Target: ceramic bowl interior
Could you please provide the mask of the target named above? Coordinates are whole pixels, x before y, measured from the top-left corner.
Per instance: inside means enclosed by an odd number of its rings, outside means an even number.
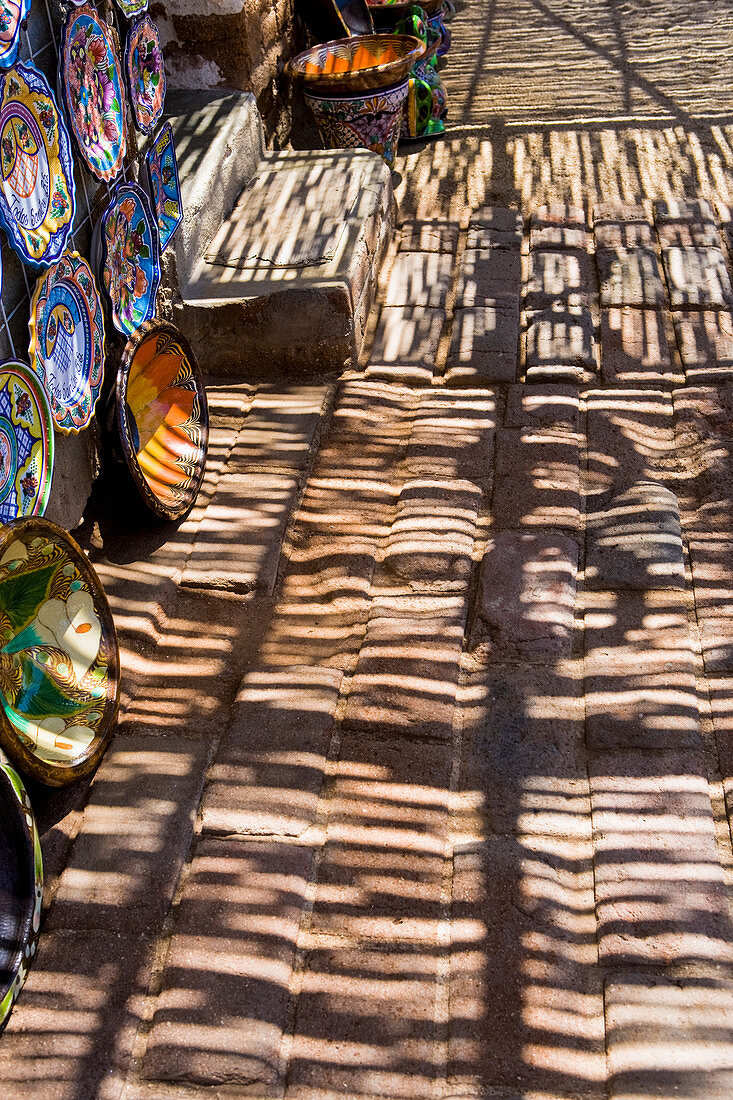
[[[293,78],[299,80],[310,90],[326,92],[351,91],[356,94],[360,91],[394,86],[406,79],[411,69],[423,56],[425,48],[418,38],[407,35],[375,34],[337,40],[314,47],[300,54],[289,62],[288,71]]]
[[[33,842],[17,797],[5,772],[0,768],[0,1003],[2,1003],[20,968],[26,947],[33,934],[33,916],[35,901],[35,879]]]

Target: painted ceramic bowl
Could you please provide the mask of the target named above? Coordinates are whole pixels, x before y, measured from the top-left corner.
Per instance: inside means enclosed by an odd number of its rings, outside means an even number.
[[[54,786],[64,786],[93,769],[103,753],[115,723],[119,699],[119,652],[113,619],[104,590],[85,554],[70,536],[50,520],[34,517],[14,521],[0,531],[0,696],[0,745],[19,768],[38,781]]]
[[[130,474],[146,506],[158,517],[177,521],[189,512],[196,499],[204,476],[208,445],[208,407],[203,379],[188,341],[172,324],[157,320],[144,324],[127,343],[117,376],[116,417],[124,455]]]
[[[5,524],[21,516],[38,514],[43,516],[48,500],[53,474],[54,452],[54,430],[49,402],[40,380],[27,364],[17,361],[6,361],[0,365],[0,523]]]
[[[26,18],[30,8],[30,0],[0,0],[0,67],[7,67],[12,65],[16,58],[18,51],[21,25]]]
[[[305,101],[313,113],[325,146],[332,148],[365,148],[380,155],[391,170],[394,165],[396,150],[401,133],[403,108],[408,94],[409,81],[405,80],[397,87],[373,90],[361,95],[333,96],[304,94]]]
[[[183,218],[181,195],[173,133],[170,123],[166,123],[150,146],[145,158],[149,193],[157,219],[161,252],[166,249]]]
[[[304,91],[312,95],[359,95],[371,90],[394,87],[406,80],[412,67],[418,62],[425,52],[424,44],[412,36],[375,34],[332,41],[305,51],[288,62],[287,70],[292,78],[302,83]]]
[[[65,251],[75,212],[75,191],[71,145],[65,123],[60,115],[52,92],[44,76],[31,65],[20,62],[0,77],[0,221],[14,250],[23,262],[36,266],[49,266]]]
[[[126,109],[121,65],[117,52],[116,40],[111,29],[91,6],[85,4],[69,11],[62,33],[60,64],[60,87],[71,130],[82,158],[90,171],[101,181],[109,181],[115,178],[122,167],[127,144]]]
[[[299,7],[299,12],[316,39],[320,42],[343,36],[374,34],[374,28],[369,8],[365,0],[305,0]]]
[[[101,240],[100,283],[109,302],[114,326],[125,335],[130,335],[155,313],[157,292],[160,281],[160,250],[157,220],[147,195],[136,183],[125,183],[117,186],[113,197],[101,219]]]
[[[104,364],[104,323],[102,307],[94,277],[86,261],[77,253],[67,253],[38,279],[31,299],[29,355],[31,366],[40,379],[48,396],[55,425],[64,433],[79,432],[89,424],[102,385]]]
[[[128,32],[125,53],[125,68],[133,117],[138,130],[145,134],[150,134],[159,121],[163,111],[166,91],[166,81],[162,50],[157,27],[149,15],[145,15],[131,26]]]
[[[36,950],[40,923],[43,886],[42,858],[38,832],[29,798],[20,777],[5,755],[0,750],[0,1032],[2,1031],[23,984]]]

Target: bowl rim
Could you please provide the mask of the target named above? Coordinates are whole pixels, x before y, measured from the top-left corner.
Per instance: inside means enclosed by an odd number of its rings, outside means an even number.
[[[312,80],[327,83],[339,83],[356,81],[360,75],[366,72],[376,72],[383,71],[393,65],[402,65],[408,62],[410,69],[422,59],[426,50],[425,44],[414,35],[396,35],[388,33],[376,33],[374,34],[335,39],[313,46],[288,60],[285,70],[292,79],[307,83]],[[364,69],[333,73],[307,73],[296,67],[299,61],[326,47],[356,44],[365,40],[380,39],[393,44],[395,40],[407,42],[412,44],[402,57],[379,63]]]

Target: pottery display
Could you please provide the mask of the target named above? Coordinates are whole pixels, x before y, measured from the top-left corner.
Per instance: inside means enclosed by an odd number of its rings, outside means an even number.
[[[31,298],[29,355],[31,366],[41,380],[48,396],[55,425],[64,433],[79,432],[89,423],[101,388],[104,364],[104,323],[101,302],[94,277],[86,261],[77,253],[67,253],[38,279]]]
[[[441,39],[438,33],[430,30],[425,10],[414,4],[409,15],[395,25],[395,34],[413,34],[426,44],[426,52],[414,67],[410,75],[408,94],[405,104],[401,138],[405,140],[415,140],[442,135],[445,131],[445,119],[447,112],[447,99],[444,86],[436,65],[435,59]]]
[[[0,221],[14,250],[23,262],[36,266],[46,266],[54,262],[66,248],[75,212],[75,190],[70,139],[52,92],[44,76],[32,65],[19,62],[0,77]]]
[[[443,17],[442,9],[432,15],[429,15],[428,24],[431,30],[437,33],[440,37],[440,43],[437,50],[437,56],[442,58],[449,52],[451,45],[451,32],[446,26]]]
[[[314,36],[319,41],[326,41],[346,35],[364,35],[374,33],[374,28],[367,0],[302,0],[298,5],[298,12]]]
[[[333,148],[366,148],[382,156],[389,168],[393,168],[402,122],[402,112],[408,93],[408,81],[404,80],[399,86],[369,92],[365,94],[337,97],[304,93],[305,101],[313,113],[325,147]]]
[[[45,519],[34,517],[14,521],[0,531],[0,743],[14,764],[35,779],[53,786],[64,786],[90,771],[100,759],[112,732],[119,702],[119,653],[113,620],[105,593],[85,554],[72,538],[57,525]]]
[[[302,84],[304,92],[311,96],[330,96],[359,97],[370,91],[394,88],[406,80],[411,69],[425,52],[424,44],[412,36],[398,36],[390,34],[375,34],[331,41],[302,52],[287,63],[286,70],[292,78]]]
[[[0,67],[4,68],[13,64],[17,56],[20,37],[20,29],[30,10],[30,0],[0,0]]]
[[[173,133],[170,123],[165,123],[146,154],[145,159],[150,196],[157,218],[161,253],[166,249],[183,218],[181,195]]]
[[[60,63],[60,87],[71,130],[83,160],[95,177],[102,181],[110,181],[116,177],[122,166],[127,144],[126,109],[121,66],[112,30],[91,6],[85,4],[69,11],[62,33]]]
[[[53,474],[54,452],[54,430],[49,402],[41,382],[28,365],[14,360],[0,363],[0,525],[25,515],[43,515],[48,501]]]
[[[0,1033],[4,1027],[26,977],[37,947],[43,892],[43,869],[39,835],[29,798],[19,775],[4,753],[0,749]]]
[[[159,121],[163,111],[166,91],[166,79],[158,29],[148,14],[134,22],[128,32],[125,53],[125,68],[133,117],[137,129],[146,135],[150,134]]]
[[[171,324],[157,320],[143,324],[127,343],[117,377],[116,418],[124,456],[131,475],[147,507],[162,519],[177,520],[184,516],[194,504],[204,475],[208,443],[208,407],[203,379],[190,346],[181,333]]]
[[[119,184],[101,219],[100,242],[101,248],[100,269],[100,283],[110,306],[114,326],[125,335],[130,335],[144,322],[150,319],[155,313],[157,291],[160,281],[160,249],[157,219],[147,195],[136,183]]]

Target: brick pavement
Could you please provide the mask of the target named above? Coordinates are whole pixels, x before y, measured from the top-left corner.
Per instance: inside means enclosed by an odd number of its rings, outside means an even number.
[[[200,503],[180,528],[126,527],[99,508],[81,533],[108,589],[120,630],[126,674],[120,728],[95,778],[66,793],[31,790],[44,834],[47,882],[44,934],[31,975],[0,1044],[0,1095],[38,1100],[280,1097],[285,1099],[616,1100],[733,1096],[733,982],[729,901],[733,799],[733,329],[727,168],[717,171],[715,204],[703,183],[645,196],[580,181],[575,195],[532,192],[498,203],[485,175],[491,157],[468,137],[435,191],[424,164],[439,164],[448,142],[403,158],[403,226],[390,251],[365,360],[338,380],[234,387],[211,381],[212,457]],[[605,40],[607,15],[588,2],[598,20],[575,41]],[[560,35],[572,13],[538,6]],[[450,193],[451,172],[462,174],[463,194]],[[651,96],[647,77],[635,72],[637,92]],[[542,174],[548,153],[542,145],[532,163]],[[705,34],[709,4],[694,8]],[[683,18],[668,33],[685,42]],[[469,125],[480,96],[460,116]]]

